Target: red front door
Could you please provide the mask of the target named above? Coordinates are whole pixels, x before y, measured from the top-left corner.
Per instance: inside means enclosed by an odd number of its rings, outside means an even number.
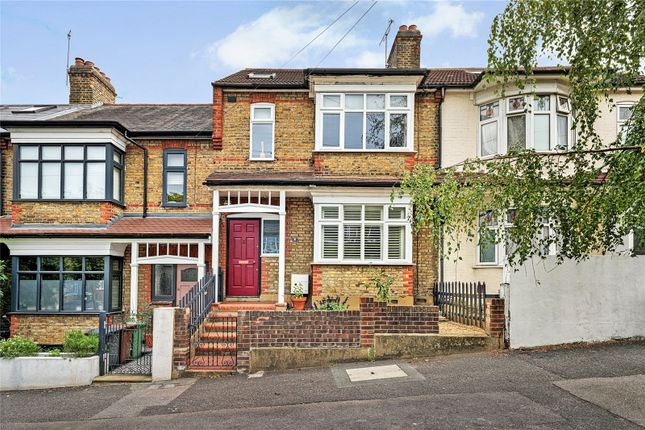
[[[259,262],[260,222],[256,218],[255,220],[229,220],[229,227],[228,252],[228,296],[259,296]]]

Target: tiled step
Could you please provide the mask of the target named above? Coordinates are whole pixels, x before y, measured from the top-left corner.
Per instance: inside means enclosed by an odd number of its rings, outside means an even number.
[[[235,342],[207,342],[199,345],[196,349],[196,355],[207,354],[211,352],[215,352],[219,354],[226,353],[226,352],[235,353],[237,350],[237,346]]]
[[[234,342],[236,339],[237,333],[234,327],[233,330],[225,331],[211,330],[213,331],[205,331],[200,334],[200,340],[210,342],[218,340],[226,340]]]
[[[214,319],[206,320],[204,324],[204,332],[223,331],[236,331],[236,324],[229,321],[225,321]]]
[[[276,309],[276,304],[267,302],[223,302],[221,303],[213,304],[211,309],[218,312],[223,311],[255,310],[263,310],[272,311]]]
[[[215,319],[228,319],[226,318],[234,319],[238,316],[237,312],[231,311],[212,311],[208,314],[207,318],[212,320]]]

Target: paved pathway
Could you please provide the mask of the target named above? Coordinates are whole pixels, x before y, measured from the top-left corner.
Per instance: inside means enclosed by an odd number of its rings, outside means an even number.
[[[390,367],[349,373],[363,375],[352,379],[343,369],[362,367],[356,363],[335,368],[282,372],[266,372],[253,378],[243,375],[212,379],[186,379],[164,384],[129,384],[99,385],[83,388],[0,393],[0,426],[2,430],[17,428],[81,428],[85,429],[190,428],[326,429],[331,428],[425,428],[448,429],[460,428],[595,429],[643,429],[637,423],[645,424],[645,344],[630,344],[541,352],[484,353],[442,357],[425,360],[365,363],[364,367],[385,365]],[[404,377],[394,366],[406,373]]]

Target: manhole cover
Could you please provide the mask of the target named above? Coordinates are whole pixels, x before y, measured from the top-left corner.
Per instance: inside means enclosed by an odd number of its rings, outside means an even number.
[[[351,382],[357,382],[375,380],[381,379],[400,378],[408,376],[398,365],[394,364],[395,365],[378,366],[374,366],[362,368],[356,368],[346,369],[346,372]]]

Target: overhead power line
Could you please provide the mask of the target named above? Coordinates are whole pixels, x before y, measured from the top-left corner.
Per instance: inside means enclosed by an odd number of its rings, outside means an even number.
[[[346,37],[360,22],[370,11],[379,1],[373,1],[372,5],[361,15],[358,19],[326,54],[315,66],[317,68],[335,49]]]

